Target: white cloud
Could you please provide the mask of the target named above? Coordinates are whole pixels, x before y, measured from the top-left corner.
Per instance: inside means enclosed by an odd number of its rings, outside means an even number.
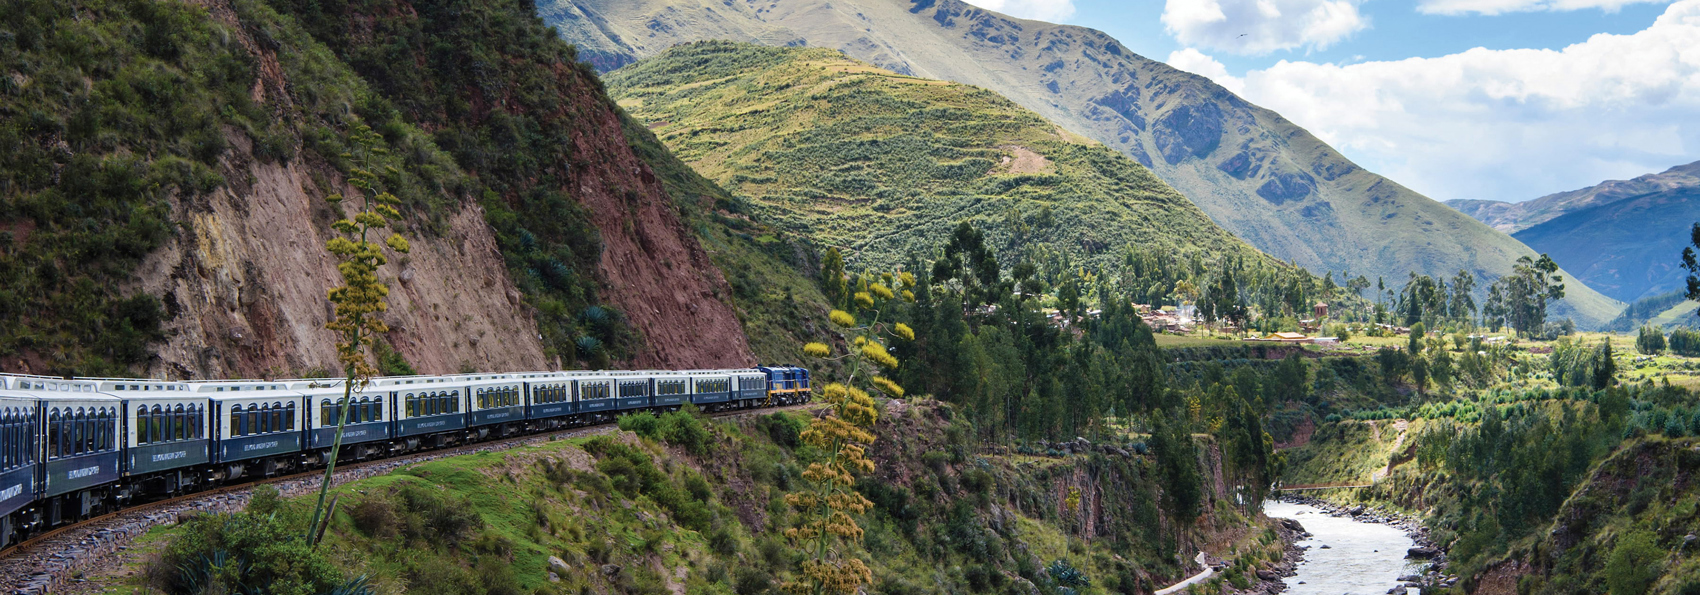
[[[1495,15],[1516,12],[1549,11],[1570,11],[1588,9],[1600,9],[1607,12],[1616,12],[1626,5],[1642,3],[1667,3],[1671,0],[1420,0],[1417,9],[1420,13],[1450,15],[1470,14]]]
[[[1356,8],[1360,0],[1167,0],[1161,19],[1168,31],[1184,45],[1209,48],[1239,54],[1266,54],[1273,51],[1300,48],[1325,48],[1370,25]]]
[[[964,0],[969,4],[1021,18],[1053,22],[1060,22],[1073,16],[1075,10],[1072,0]]]
[[[1166,62],[1169,66],[1205,77],[1237,94],[1241,93],[1244,88],[1244,79],[1233,77],[1222,63],[1192,47],[1170,53]]]
[[[1648,29],[1629,35],[1600,34],[1560,50],[1473,50],[1436,58],[1340,65],[1285,61],[1234,79],[1203,53],[1170,57],[1207,76],[1241,80],[1239,94],[1302,125],[1365,166],[1437,199],[1472,198],[1519,200],[1617,178],[1633,176],[1700,159],[1700,33],[1700,0],[1683,0],[1672,5]]]

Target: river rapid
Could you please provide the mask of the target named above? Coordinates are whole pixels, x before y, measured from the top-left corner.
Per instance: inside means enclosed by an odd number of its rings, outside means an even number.
[[[1306,548],[1303,562],[1296,567],[1296,576],[1284,578],[1290,595],[1382,595],[1400,584],[1399,577],[1420,574],[1428,562],[1405,558],[1408,549],[1416,545],[1402,530],[1388,525],[1358,522],[1349,517],[1334,517],[1315,507],[1308,505],[1271,501],[1265,503],[1264,513],[1271,518],[1289,518],[1297,521],[1313,536],[1296,544]],[[1413,587],[1408,593],[1414,594],[1418,591]]]

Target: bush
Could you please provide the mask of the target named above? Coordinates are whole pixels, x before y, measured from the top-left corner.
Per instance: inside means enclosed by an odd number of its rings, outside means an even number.
[[[185,522],[181,533],[165,550],[150,573],[155,583],[151,586],[169,594],[232,593],[262,593],[285,595],[315,595],[359,583],[353,592],[369,593],[362,580],[348,581],[337,571],[326,550],[310,548],[303,537],[306,528],[287,522],[284,515],[241,513],[196,516]]]
[[[1607,587],[1613,595],[1645,594],[1660,574],[1659,562],[1663,559],[1664,553],[1657,545],[1652,535],[1646,532],[1635,532],[1620,537],[1610,556],[1605,569]]]
[[[658,423],[658,434],[663,441],[681,448],[695,455],[707,455],[709,435],[701,420],[696,416],[694,406],[687,405],[687,409],[667,413],[660,417]]]
[[[655,439],[660,428],[660,420],[653,413],[645,411],[620,416],[617,421],[617,425],[621,430],[633,432],[642,437]]]

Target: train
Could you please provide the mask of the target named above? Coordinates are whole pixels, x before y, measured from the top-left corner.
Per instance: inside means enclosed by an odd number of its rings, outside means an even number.
[[[130,504],[177,496],[236,482],[300,472],[325,466],[337,437],[337,424],[347,406],[338,461],[360,461],[610,421],[627,412],[676,410],[688,402],[707,412],[800,404],[812,400],[809,369],[788,365],[742,369],[663,371],[553,371],[372,378],[345,401],[345,379],[168,381],[155,379],[57,377],[0,374],[0,551],[50,529],[124,508]]]

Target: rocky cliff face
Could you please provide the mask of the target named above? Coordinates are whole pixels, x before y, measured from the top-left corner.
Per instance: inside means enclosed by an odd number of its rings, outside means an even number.
[[[146,259],[138,273],[140,289],[161,297],[173,319],[166,325],[169,337],[147,369],[151,376],[173,378],[244,378],[290,376],[314,369],[336,370],[335,335],[324,328],[331,315],[325,292],[340,283],[335,260],[324,250],[331,210],[308,173],[308,163],[259,163],[239,145],[224,161],[227,179],[251,179],[250,183],[221,189],[202,200],[172,200],[173,214],[182,232]],[[391,290],[386,320],[393,329],[385,338],[421,373],[451,373],[460,369],[497,370],[536,370],[557,365],[544,359],[535,324],[508,275],[478,206],[463,202],[442,236],[415,239],[411,253],[394,258],[383,275]]]
[[[17,8],[22,43],[0,48],[12,85],[0,97],[0,113],[36,112],[30,126],[7,124],[2,134],[16,159],[0,159],[0,183],[11,190],[0,204],[0,270],[33,280],[0,286],[0,297],[22,296],[21,325],[0,332],[0,370],[52,374],[146,374],[168,378],[280,377],[336,368],[326,292],[341,281],[324,245],[336,214],[325,195],[357,193],[344,182],[352,167],[346,134],[354,125],[370,124],[382,137],[383,156],[370,167],[403,202],[402,230],[413,246],[379,272],[390,288],[387,342],[421,373],[553,369],[591,363],[638,367],[722,367],[754,364],[737,315],[725,301],[731,289],[673,208],[673,201],[625,138],[620,117],[589,69],[574,66],[571,50],[536,22],[528,2],[480,3],[477,18],[457,18],[468,6],[425,0],[326,13],[286,0],[165,0],[151,3],[93,3],[71,11],[50,3]],[[461,28],[451,33],[477,39],[478,58],[428,53],[419,30],[423,21]],[[49,35],[70,35],[106,48],[109,62],[76,55]],[[410,56],[380,63],[359,52],[368,47],[385,47]],[[474,80],[432,67],[465,65],[482,74]],[[127,128],[107,114],[138,114]],[[588,315],[599,308],[616,312],[604,319]]]

